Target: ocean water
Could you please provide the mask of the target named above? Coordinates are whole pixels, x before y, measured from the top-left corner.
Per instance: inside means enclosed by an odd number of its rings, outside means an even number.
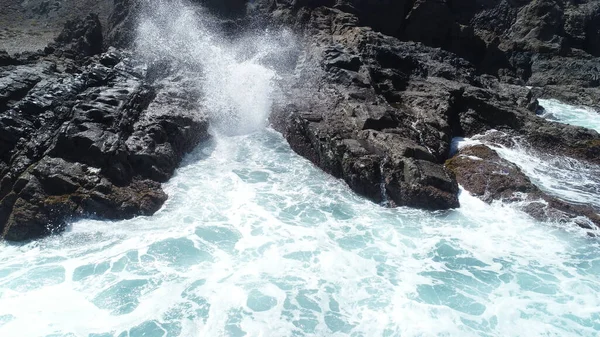
[[[193,152],[166,187],[171,199],[155,216],[117,222],[84,220],[73,224],[67,233],[24,245],[0,245],[0,336],[436,336],[595,336],[600,330],[600,261],[598,241],[573,228],[539,223],[503,204],[488,205],[462,192],[460,209],[446,212],[428,212],[405,208],[385,209],[353,194],[345,184],[327,175],[292,152],[280,134],[268,129],[244,136],[220,137]]]
[[[518,165],[527,176],[539,187],[546,192],[577,204],[587,204],[595,207],[596,211],[600,212],[600,167],[574,159],[555,155],[542,154],[529,148],[524,144],[517,142],[516,147],[510,148],[498,146],[492,146],[502,157]]]
[[[202,14],[180,3],[154,1],[154,14],[140,21],[140,54],[150,58],[166,55],[197,67],[199,85],[206,90],[204,100],[214,124],[213,139],[191,153],[164,188],[171,197],[156,215],[117,222],[82,220],[73,223],[65,233],[25,244],[0,243],[0,337],[38,337],[339,336],[361,337],[388,336],[597,336],[600,332],[600,243],[575,226],[538,222],[502,203],[486,204],[464,192],[460,194],[461,209],[439,212],[430,212],[406,208],[386,209],[354,194],[344,183],[326,174],[292,151],[281,135],[266,126],[271,102],[277,98],[277,72],[261,63],[262,55],[274,53],[285,38],[266,32],[235,46],[221,41],[200,24]]]
[[[554,99],[540,99],[539,103],[545,110],[542,116],[548,119],[567,124],[581,126],[592,129],[600,133],[600,111],[587,107],[577,107],[566,104]]]

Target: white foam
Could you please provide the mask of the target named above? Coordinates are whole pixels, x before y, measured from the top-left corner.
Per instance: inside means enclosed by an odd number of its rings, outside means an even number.
[[[268,131],[244,136],[218,138],[208,159],[189,161],[166,186],[172,198],[156,216],[117,222],[79,221],[67,233],[21,247],[7,246],[0,248],[0,272],[18,263],[17,271],[0,278],[0,317],[10,313],[14,318],[0,327],[1,336],[41,336],[111,332],[115,336],[154,319],[167,331],[170,324],[181,324],[181,336],[232,335],[241,330],[250,336],[292,335],[339,336],[429,335],[494,336],[535,334],[568,335],[572,332],[593,335],[595,310],[600,304],[599,260],[593,254],[599,247],[582,236],[543,225],[502,204],[488,205],[464,192],[460,195],[461,210],[437,213],[406,209],[384,209],[353,194],[346,185],[328,176],[292,152],[278,133]],[[111,315],[112,307],[98,307],[94,299],[124,280],[143,280],[147,283],[133,300],[139,302],[130,313]],[[64,268],[64,281],[26,291],[30,285],[40,283],[22,277],[44,265]],[[186,251],[163,243],[180,238],[192,241],[196,250],[211,255],[211,259],[189,265],[185,261]],[[104,263],[111,267],[105,271],[74,282],[74,270],[83,265]],[[247,304],[255,291],[274,300],[265,311],[254,311]],[[138,252],[121,268],[115,267],[131,252]],[[570,314],[588,323],[578,323],[565,317]],[[190,288],[197,280],[205,280],[199,286]],[[21,291],[9,290],[18,284]],[[199,148],[196,156],[206,156]]]
[[[552,120],[567,124],[570,124],[585,127],[600,132],[600,112],[597,111],[589,107],[578,107],[566,104],[554,99],[540,99],[539,102],[540,106],[544,107],[545,111],[542,117]]]
[[[591,204],[600,210],[600,201],[597,197],[600,193],[600,169],[595,166],[570,158],[560,156],[548,155],[543,155],[521,145],[517,142],[515,147],[511,148],[500,146],[490,146],[495,150],[504,158],[518,165],[530,179],[543,190],[561,198],[577,203],[584,204]]]
[[[167,59],[188,70],[190,77],[198,77],[199,87],[203,93],[202,104],[210,116],[213,125],[219,128],[220,132],[230,134],[244,134],[258,130],[266,126],[272,101],[273,81],[276,77],[276,72],[263,64],[265,58],[277,58],[279,49],[293,48],[296,39],[285,29],[275,32],[266,31],[258,35],[246,35],[235,43],[228,42],[212,27],[207,15],[196,7],[188,6],[181,0],[153,0],[151,9],[141,18],[136,42],[136,51],[148,61]]]

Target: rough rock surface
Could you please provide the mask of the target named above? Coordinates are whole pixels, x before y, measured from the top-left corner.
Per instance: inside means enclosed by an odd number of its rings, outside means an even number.
[[[24,52],[30,52],[42,49],[49,43],[53,42],[56,37],[60,34],[66,22],[84,18],[91,13],[96,13],[102,26],[107,26],[108,16],[112,13],[114,5],[112,0],[105,1],[89,0],[0,0],[0,49],[6,49],[9,53]]]
[[[336,177],[342,178],[356,191],[379,203],[434,209],[458,207],[456,173],[460,182],[468,172],[447,169],[444,164],[449,155],[452,137],[469,137],[495,128],[510,136],[520,136],[538,149],[599,164],[600,136],[592,130],[550,122],[537,116],[538,97],[547,97],[546,87],[559,91],[564,86],[585,85],[588,102],[598,98],[593,77],[598,58],[582,49],[569,55],[560,44],[566,38],[537,31],[536,25],[548,26],[557,23],[538,12],[539,1],[528,2],[530,6],[513,8],[504,1],[495,2],[497,6],[483,10],[450,1],[407,1],[404,8],[405,20],[394,28],[384,27],[391,17],[383,16],[379,25],[368,26],[365,11],[372,7],[362,2],[295,1],[273,3],[258,9],[259,15],[265,15],[273,22],[292,26],[302,38],[303,48],[292,78],[288,80],[284,98],[275,108],[271,118],[274,126],[283,133],[293,149]],[[485,61],[486,53],[495,53],[507,59],[506,65],[494,59]],[[442,29],[424,26],[442,16]],[[532,78],[543,87],[529,89],[523,85]],[[529,56],[527,68],[515,62],[525,53]],[[476,40],[490,33],[495,41],[482,44]],[[596,214],[576,207],[567,214]],[[482,27],[492,17],[501,21],[498,25]],[[569,12],[573,4],[560,7],[559,13]],[[467,54],[480,47],[484,48],[481,55]],[[484,63],[505,68],[490,71]],[[560,202],[548,196],[545,200],[555,206]],[[556,206],[552,209],[564,210],[568,207]],[[514,45],[505,44],[511,41],[519,41]],[[570,73],[575,68],[585,71]],[[564,34],[559,30],[552,34]],[[582,94],[575,97],[586,99]]]
[[[91,216],[107,219],[119,219],[154,214],[168,198],[159,185],[171,176],[185,154],[207,137],[208,119],[195,104],[200,94],[192,90],[194,86],[179,81],[173,76],[163,79],[153,76],[153,69],[137,65],[128,54],[113,49],[98,55],[98,22],[94,15],[79,22],[70,22],[53,47],[46,50],[48,54],[30,54],[16,58],[4,57],[0,73],[0,217],[0,235],[7,240],[23,240],[36,238],[61,229],[72,217]],[[82,56],[85,64],[78,62]]]
[[[535,144],[538,138],[553,137],[565,147],[560,152],[592,160],[597,147],[593,143],[599,136],[593,132],[574,127],[565,127],[536,117],[537,102],[530,90],[521,86],[506,84],[489,75],[479,75],[474,64],[451,53],[383,35],[361,25],[358,16],[341,10],[323,7],[296,10],[283,7],[280,11],[289,10],[288,16],[295,15],[306,44],[298,80],[287,89],[286,103],[276,108],[272,117],[275,126],[282,131],[294,149],[334,175],[343,178],[353,189],[379,202],[389,198],[396,204],[432,209],[450,208],[458,205],[456,197],[457,187],[453,175],[444,169],[443,164],[448,156],[451,139],[456,136],[470,136],[495,128],[529,136]],[[382,193],[382,183],[388,195]],[[579,147],[587,141],[589,146]]]

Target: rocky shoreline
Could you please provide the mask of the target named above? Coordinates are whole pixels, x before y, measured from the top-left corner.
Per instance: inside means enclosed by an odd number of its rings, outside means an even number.
[[[0,231],[6,240],[19,241],[41,237],[61,230],[68,221],[83,216],[111,219],[121,219],[154,214],[168,198],[159,185],[171,177],[184,155],[208,137],[208,119],[197,103],[201,94],[195,87],[177,78],[177,73],[161,77],[156,77],[157,69],[135,61],[129,53],[111,48],[103,53],[102,31],[97,16],[91,15],[82,20],[69,22],[56,40],[42,52],[21,54],[14,58],[4,53],[0,70],[0,105],[3,111],[0,117],[0,178]]]
[[[528,51],[535,60],[529,69],[520,69],[518,63],[493,72],[477,64],[448,51],[457,46],[428,47],[444,40],[445,31],[436,32],[443,35],[409,39],[423,42],[401,41],[407,37],[401,33],[395,38],[380,33],[362,25],[361,13],[344,6],[305,8],[281,5],[274,12],[299,25],[307,46],[305,58],[314,64],[304,69],[323,68],[320,74],[307,74],[288,90],[286,105],[277,108],[272,116],[275,125],[287,138],[293,149],[333,175],[342,178],[356,191],[380,203],[388,198],[396,205],[433,209],[457,208],[457,181],[475,195],[480,187],[472,178],[473,173],[461,159],[446,162],[453,137],[470,137],[494,129],[504,131],[506,144],[513,137],[523,137],[530,146],[541,151],[598,164],[598,134],[594,131],[547,121],[537,116],[538,104],[537,99],[577,85],[585,95],[571,94],[570,103],[598,102],[593,71],[583,75],[584,64],[593,68],[600,59],[576,50],[568,57],[574,68],[566,70],[542,65],[563,59],[563,51],[548,49],[545,54],[534,48]],[[598,225],[596,210],[564,205],[540,191],[527,179],[532,199],[553,200],[552,204],[570,217],[586,214]],[[408,21],[412,15],[435,15],[435,8],[446,6],[453,2],[433,1],[416,1],[406,16]],[[524,50],[502,50],[506,59],[518,59]],[[532,35],[527,43],[540,48],[545,41]],[[517,169],[506,178],[518,180],[527,178]],[[493,171],[483,168],[477,173],[489,179]],[[496,46],[488,45],[487,53],[500,53]],[[493,192],[494,199],[506,199],[507,195]],[[542,1],[532,1],[528,6],[544,6]],[[516,17],[522,16],[528,10],[523,7]],[[487,155],[483,162],[498,159]],[[546,220],[556,218],[551,216],[536,216]],[[541,86],[529,89],[524,85]],[[440,11],[448,15],[448,8]],[[556,58],[551,58],[548,54],[555,53]]]
[[[574,205],[542,192],[515,166],[484,145],[451,152],[452,138],[476,136],[492,129],[501,131],[503,136],[492,140],[510,145],[512,137],[519,137],[536,150],[600,165],[600,136],[596,131],[551,122],[537,116],[539,98],[557,98],[573,104],[600,107],[600,3],[593,1],[534,0],[530,1],[452,1],[428,0],[381,2],[333,0],[257,0],[248,4],[242,0],[216,1],[199,1],[216,13],[217,23],[234,36],[237,30],[288,27],[299,39],[299,49],[290,52],[282,67],[280,84],[283,97],[274,102],[270,122],[288,141],[292,149],[335,177],[343,179],[354,191],[380,204],[440,210],[459,207],[459,185],[485,201],[501,200],[530,203],[522,210],[542,221],[563,221],[585,216],[590,220],[574,222],[590,231],[600,224],[598,211],[586,205]],[[165,63],[145,65],[130,52],[136,16],[142,9],[139,1],[115,0],[110,13],[84,15],[78,20],[68,22],[52,44],[41,51],[12,55],[0,52],[0,233],[6,240],[19,241],[41,237],[61,230],[69,220],[83,215],[113,220],[155,213],[168,198],[159,185],[170,178],[186,153],[208,138],[209,117],[201,105],[202,89],[187,81],[183,70]],[[497,176],[498,168],[510,173]]]

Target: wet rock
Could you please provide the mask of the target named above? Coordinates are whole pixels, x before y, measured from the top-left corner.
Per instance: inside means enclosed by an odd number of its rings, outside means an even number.
[[[393,1],[382,1],[376,2],[365,0],[352,0],[346,1],[342,0],[336,2],[335,7],[344,11],[357,14],[361,25],[368,26],[387,35],[395,36],[400,33],[405,23],[406,9],[410,1],[401,0]]]
[[[587,88],[571,85],[545,85],[547,86],[533,88],[532,92],[535,98],[557,99],[568,104],[579,106],[586,106],[598,109],[600,109],[600,88]]]
[[[334,176],[342,178],[357,192],[377,202],[391,201],[391,205],[403,205],[431,209],[446,209],[458,206],[457,185],[453,177],[442,165],[449,147],[451,129],[448,123],[450,93],[442,79],[434,85],[422,80],[428,73],[451,76],[460,80],[470,75],[437,61],[443,58],[453,58],[449,54],[384,36],[359,26],[354,16],[341,11],[320,8],[313,10],[307,31],[311,40],[307,58],[315,65],[306,66],[307,72],[299,76],[307,82],[293,84],[283,106],[276,106],[271,118],[276,128],[282,131],[292,148]],[[311,71],[321,66],[325,75],[313,84]],[[425,63],[424,54],[435,53],[438,60]],[[430,96],[438,99],[431,104],[423,89],[427,85]],[[416,88],[408,90],[413,83]],[[325,29],[322,25],[332,25]]]
[[[100,169],[75,162],[68,162],[61,158],[44,157],[19,177],[11,192],[2,199],[1,206],[5,210],[10,208],[10,214],[4,223],[2,235],[6,240],[19,241],[37,238],[60,231],[68,220],[83,215],[107,219],[119,219],[130,218],[137,215],[151,215],[159,209],[167,198],[166,194],[161,190],[159,183],[148,180],[135,180],[126,187],[115,186],[100,174]],[[9,206],[7,200],[15,200]]]
[[[153,101],[142,113],[137,121],[133,126],[133,131],[125,143],[128,153],[128,160],[131,164],[133,169],[142,176],[160,182],[165,182],[171,177],[178,166],[183,156],[195,148],[197,144],[209,138],[208,131],[208,121],[205,114],[198,113],[198,107],[194,103],[197,99],[198,93],[188,92],[187,88],[194,88],[194,84],[182,80],[176,81],[174,75],[161,81],[157,86],[159,90]]]
[[[502,159],[495,151],[484,145],[476,145],[464,149],[447,161],[445,165],[449,169],[456,175],[458,183],[474,195],[489,203],[495,200],[502,200],[515,201],[520,200],[519,193],[528,193],[537,192],[538,190],[531,182],[527,176],[514,164]]]
[[[396,36],[423,43],[403,42],[393,37],[380,34],[362,26],[361,12],[370,5],[340,1],[333,9],[316,5],[330,6],[324,2],[312,2],[304,7],[279,4],[269,7],[274,22],[290,24],[298,29],[304,44],[296,79],[286,79],[284,103],[276,104],[270,121],[282,132],[294,150],[331,174],[346,181],[351,188],[377,202],[391,201],[388,205],[405,205],[429,209],[444,209],[458,206],[456,178],[442,165],[449,155],[451,138],[459,136],[471,136],[495,129],[503,131],[502,143],[512,146],[511,137],[522,137],[538,148],[554,153],[595,162],[597,136],[583,129],[550,122],[536,116],[538,92],[523,86],[527,79],[547,86],[553,77],[558,82],[593,86],[593,68],[576,72],[569,81],[566,74],[583,64],[593,67],[594,57],[588,54],[563,56],[566,43],[562,30],[550,27],[563,19],[564,8],[540,0],[525,9],[525,3],[490,2],[480,6],[472,2],[438,1],[415,1],[404,7],[406,15]],[[507,198],[516,191],[527,192],[534,187],[515,166],[506,166],[495,171],[504,172],[487,192],[490,200]],[[496,68],[488,75],[480,73],[486,62]],[[425,27],[429,18],[441,22],[437,27]],[[494,168],[494,157],[488,156],[486,165]],[[546,18],[540,8],[553,9]],[[550,71],[543,70],[555,63],[562,63]],[[534,29],[530,26],[536,22],[543,26]],[[505,177],[518,177],[512,182]],[[422,43],[444,49],[426,47]],[[507,39],[512,39],[513,44],[506,44]]]
[[[283,133],[293,149],[336,177],[344,179],[353,190],[383,205],[404,205],[430,209],[446,209],[458,206],[456,173],[477,193],[490,196],[486,200],[514,198],[515,193],[537,194],[518,169],[479,148],[484,160],[482,177],[472,174],[475,168],[457,159],[455,165],[444,166],[453,136],[470,136],[496,128],[507,136],[498,140],[510,146],[511,137],[520,137],[536,148],[598,164],[600,142],[597,133],[546,121],[535,115],[538,97],[550,97],[553,93],[568,96],[562,88],[575,88],[572,101],[593,103],[598,100],[598,2],[545,0],[519,1],[483,1],[426,0],[410,1],[300,0],[211,1],[199,1],[221,16],[214,21],[234,35],[254,19],[250,28],[285,25],[296,30],[302,51],[290,53],[285,62],[289,70],[281,80],[283,99],[275,103],[271,122]],[[106,12],[69,22],[55,44],[43,51],[12,56],[0,55],[0,110],[0,227],[6,238],[21,239],[42,235],[61,228],[70,217],[88,214],[110,217],[111,208],[119,218],[152,213],[164,200],[157,182],[167,181],[185,153],[206,137],[207,119],[194,104],[202,94],[162,65],[139,67],[115,49],[99,55],[105,46],[130,47],[134,39],[136,19],[143,9],[140,0],[117,0],[103,32],[101,23]],[[557,212],[586,214],[586,210],[541,196],[542,203]],[[523,87],[526,83],[544,88],[530,90]],[[489,177],[493,188],[481,189]],[[507,176],[492,173],[508,170]]]
[[[446,162],[446,167],[454,173],[460,185],[471,194],[489,203],[495,200],[501,200],[505,202],[514,203],[524,212],[541,221],[566,222],[572,222],[583,228],[596,230],[600,228],[600,216],[595,209],[589,206],[570,203],[550,195],[541,190],[514,164],[500,157],[497,152],[484,145],[476,145],[462,149],[453,157]]]
[[[109,14],[105,35],[104,33],[106,45],[118,48],[126,48],[132,45],[134,41],[137,21],[137,17],[141,12],[142,2],[135,0],[114,0],[114,10]]]
[[[0,66],[4,66],[17,64],[19,62],[11,56],[4,50],[0,50]]]

